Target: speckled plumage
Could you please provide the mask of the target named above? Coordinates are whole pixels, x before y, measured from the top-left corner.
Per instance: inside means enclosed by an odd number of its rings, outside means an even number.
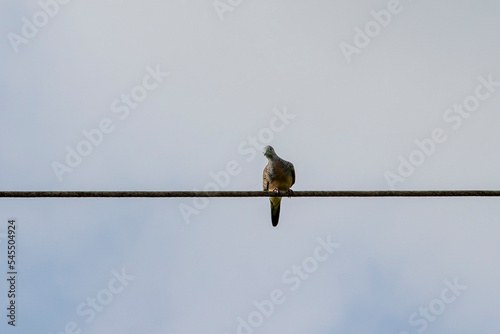
[[[293,164],[280,158],[271,146],[266,146],[263,151],[264,154],[268,160],[268,163],[264,169],[263,174],[263,191],[269,191],[277,190],[282,191],[288,191],[295,182],[295,172]],[[282,198],[280,197],[270,197],[271,207],[271,211],[272,225],[276,227],[279,221],[280,206]]]

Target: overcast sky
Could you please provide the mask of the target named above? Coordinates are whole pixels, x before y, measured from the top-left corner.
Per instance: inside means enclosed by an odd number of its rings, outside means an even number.
[[[182,1],[60,0],[0,1],[0,169],[2,190],[262,190],[262,171],[267,161],[260,151],[270,143],[279,156],[295,164],[297,190],[500,189],[500,113],[500,5],[497,1],[415,0],[364,1],[232,0]],[[500,203],[497,198],[283,198],[279,225],[273,229],[268,198],[171,199],[0,199],[1,332],[30,334],[179,333],[251,334],[284,333],[342,334],[347,333],[401,334],[428,333],[492,334],[500,331],[499,243]],[[16,327],[7,324],[7,224],[14,217],[17,227]]]

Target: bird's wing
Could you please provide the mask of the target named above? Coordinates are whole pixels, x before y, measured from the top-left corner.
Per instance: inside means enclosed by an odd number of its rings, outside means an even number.
[[[294,167],[292,163],[284,160],[281,161],[283,161],[281,165],[283,166],[283,173],[285,173],[286,177],[292,180],[289,187],[291,187],[295,182],[295,172]]]
[[[268,191],[269,189],[268,169],[268,165],[265,166],[263,173],[263,189],[264,191]]]
[[[288,163],[290,164],[291,173],[292,177],[292,181],[291,185],[293,185],[295,182],[295,171],[294,167],[292,163]]]

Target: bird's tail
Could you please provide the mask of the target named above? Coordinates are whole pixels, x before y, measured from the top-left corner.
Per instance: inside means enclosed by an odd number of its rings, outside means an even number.
[[[273,227],[276,227],[278,224],[279,220],[280,210],[281,198],[273,197],[274,198],[270,198],[271,209],[271,213],[272,223]]]

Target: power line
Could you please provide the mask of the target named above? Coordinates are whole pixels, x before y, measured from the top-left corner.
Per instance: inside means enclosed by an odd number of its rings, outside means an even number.
[[[131,198],[166,198],[187,197],[296,197],[496,197],[500,196],[500,190],[411,190],[393,191],[389,190],[367,191],[345,191],[295,191],[289,196],[288,193],[283,191],[279,193],[263,191],[0,191],[0,197],[7,198],[122,198],[126,197]]]

